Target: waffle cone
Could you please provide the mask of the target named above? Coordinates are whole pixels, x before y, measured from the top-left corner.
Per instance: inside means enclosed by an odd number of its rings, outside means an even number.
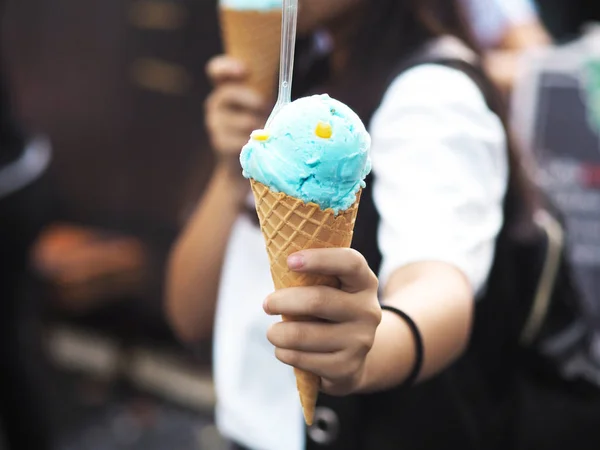
[[[269,11],[237,10],[220,7],[220,22],[225,51],[229,55],[244,62],[250,70],[248,85],[266,98],[273,99],[276,93],[278,66],[279,68],[282,15],[282,11],[277,9]]]
[[[274,193],[266,186],[251,179],[251,184],[255,199],[256,207],[270,262],[271,273],[276,290],[292,287],[322,285],[334,287],[340,286],[336,277],[297,273],[289,270],[287,263],[288,256],[304,249],[329,248],[345,248],[350,247],[360,199],[360,192],[356,201],[348,210],[341,212],[336,216],[332,209],[322,210],[314,203],[307,204],[296,198],[280,193]],[[297,385],[306,423],[312,425],[320,383],[319,377],[306,371],[295,369]],[[283,316],[284,321],[303,320],[303,318]]]

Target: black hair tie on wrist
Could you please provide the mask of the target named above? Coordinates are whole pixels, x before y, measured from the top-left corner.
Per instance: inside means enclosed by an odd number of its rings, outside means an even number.
[[[415,359],[413,367],[406,380],[402,383],[401,388],[409,388],[413,386],[417,380],[421,372],[424,358],[424,346],[421,333],[418,327],[412,318],[404,312],[394,307],[387,305],[381,305],[381,310],[389,311],[401,317],[408,325],[412,333],[415,344]]]

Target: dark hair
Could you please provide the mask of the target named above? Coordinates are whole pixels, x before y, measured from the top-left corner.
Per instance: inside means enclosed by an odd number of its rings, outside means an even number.
[[[400,63],[427,43],[439,36],[450,35],[458,38],[479,54],[479,50],[471,34],[469,25],[464,19],[462,6],[455,0],[364,0],[360,13],[361,18],[354,31],[353,35],[348,37],[348,52],[351,56],[348,60],[343,79],[327,79],[319,88],[325,88],[333,96],[346,103],[361,116],[368,116],[377,106],[390,81],[390,77],[397,69]],[[310,44],[306,42],[300,42],[297,60],[305,59]],[[315,86],[309,86],[314,79],[306,80],[300,71],[300,90],[306,90]]]
[[[361,15],[361,19],[348,43],[350,57],[342,79],[332,79],[322,73],[318,76],[302,73],[301,69],[297,80],[298,92],[304,95],[315,90],[323,90],[347,104],[364,119],[372,116],[402,62],[409,59],[411,55],[436,38],[449,35],[458,38],[479,56],[481,51],[473,36],[472,30],[464,12],[461,0],[366,0]],[[494,93],[487,95],[490,106],[503,122],[509,138],[510,177],[506,213],[511,216],[520,215],[518,222],[529,222],[538,202],[536,190],[527,175],[522,163],[522,158],[512,138],[508,121],[508,108],[501,94],[490,81],[489,84]],[[300,43],[298,49],[298,61],[304,57],[308,47],[306,43]],[[485,79],[489,81],[484,69],[480,67]]]

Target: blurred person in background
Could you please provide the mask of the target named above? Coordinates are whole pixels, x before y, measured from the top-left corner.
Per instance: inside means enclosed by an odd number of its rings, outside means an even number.
[[[477,41],[484,52],[484,59],[488,72],[503,90],[507,91],[511,89],[521,60],[525,51],[551,44],[552,40],[539,17],[536,5],[533,0],[463,0]]]
[[[11,102],[11,95],[6,72],[0,69],[0,428],[10,449],[28,449],[43,450],[51,448],[51,427],[48,421],[49,413],[44,407],[46,398],[45,379],[38,363],[42,357],[40,350],[41,336],[38,322],[40,318],[35,280],[29,267],[29,252],[40,231],[47,221],[51,212],[48,191],[44,175],[50,162],[51,154],[48,142],[41,138],[30,138],[15,118]],[[0,2],[0,17],[4,10],[4,2]]]
[[[368,126],[372,137],[373,176],[367,179],[355,232],[354,250],[306,250],[288,261],[292,270],[334,274],[340,278],[341,290],[321,287],[287,289],[274,293],[263,238],[249,200],[249,183],[241,175],[239,152],[253,130],[263,127],[269,112],[267,101],[243,85],[248,74],[242,62],[220,55],[209,62],[208,71],[215,87],[206,104],[206,122],[218,163],[208,188],[173,249],[168,275],[167,312],[181,339],[193,344],[214,334],[214,368],[218,402],[217,424],[234,449],[291,450],[326,448],[344,450],[450,448],[474,449],[561,448],[572,440],[570,427],[550,431],[550,446],[538,446],[536,430],[527,438],[532,447],[519,447],[515,347],[514,331],[528,300],[529,287],[539,281],[523,257],[523,248],[538,247],[521,241],[533,233],[533,215],[543,205],[523,170],[517,150],[511,145],[499,92],[484,74],[458,0],[329,0],[325,9],[322,0],[301,0],[295,96],[326,92],[352,107]],[[315,425],[305,433],[293,372],[283,362],[321,375],[323,389]],[[328,322],[279,323],[280,314],[320,317]],[[570,296],[568,285],[556,282],[561,296]]]

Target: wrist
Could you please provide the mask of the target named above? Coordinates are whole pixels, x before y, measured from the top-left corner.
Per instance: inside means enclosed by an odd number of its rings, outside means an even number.
[[[230,181],[243,179],[242,168],[239,159],[228,156],[227,157],[223,156],[218,158],[216,162],[215,173],[219,174],[222,177],[230,180]]]
[[[373,346],[368,354],[357,384],[356,393],[371,393],[390,389],[402,385],[410,375],[416,361],[416,353],[413,334],[407,322],[393,312],[382,310],[382,320],[377,330]]]
[[[215,168],[212,177],[212,189],[221,193],[228,200],[226,203],[239,208],[243,207],[247,195],[250,189],[250,182],[242,176],[242,170],[238,163],[237,169],[232,164],[218,162]]]
[[[410,330],[414,346],[414,354],[413,363],[407,377],[405,377],[402,383],[402,387],[409,388],[413,386],[420,378],[424,362],[424,345],[422,333],[417,324],[410,315],[402,310],[390,305],[383,305],[382,310],[393,314],[407,325]]]

